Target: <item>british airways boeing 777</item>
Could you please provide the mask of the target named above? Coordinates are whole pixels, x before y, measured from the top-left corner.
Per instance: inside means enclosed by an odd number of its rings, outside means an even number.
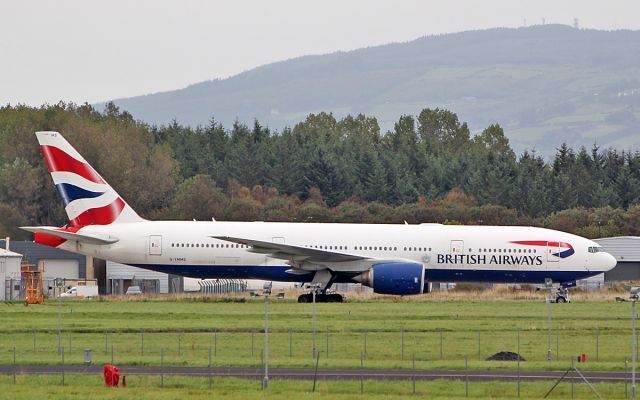
[[[309,283],[323,300],[342,301],[340,294],[324,295],[334,282],[359,282],[382,294],[413,295],[428,292],[430,282],[544,283],[550,279],[563,287],[575,286],[575,281],[608,271],[616,265],[616,260],[593,241],[571,234],[542,228],[510,226],[453,226],[428,223],[417,225],[192,221],[149,221],[141,218],[58,132],[36,132],[37,137],[57,190],[64,204],[70,223],[63,227],[23,227],[35,234],[35,242],[95,257],[157,271],[197,278],[230,278]],[[302,294],[298,301],[308,301],[310,294]]]

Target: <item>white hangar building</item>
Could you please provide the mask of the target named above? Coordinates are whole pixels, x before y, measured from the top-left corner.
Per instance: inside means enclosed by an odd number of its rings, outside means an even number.
[[[621,236],[615,237],[596,239],[593,240],[601,245],[603,249],[613,255],[617,261],[616,267],[604,274],[604,278],[605,282],[617,281],[640,280],[640,237],[636,236]]]

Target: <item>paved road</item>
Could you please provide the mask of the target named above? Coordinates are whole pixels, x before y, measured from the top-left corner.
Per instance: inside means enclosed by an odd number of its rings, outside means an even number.
[[[518,371],[484,370],[471,370],[467,372],[459,370],[417,370],[395,369],[319,368],[317,378],[323,380],[397,380],[434,380],[438,379],[451,380],[488,381],[516,381],[518,377]],[[224,367],[209,368],[203,367],[185,367],[129,366],[123,365],[119,367],[121,375],[171,375],[204,376],[208,375],[254,379],[261,379],[264,375],[264,371],[258,368]],[[274,379],[298,379],[309,380],[314,378],[314,368],[269,368],[269,378]],[[619,372],[583,372],[584,376],[591,382],[601,382],[620,383],[630,379],[632,375]],[[62,374],[62,367],[58,365],[16,365],[15,370],[16,374]],[[566,371],[521,371],[519,375],[521,381],[546,381],[555,380],[563,375]],[[102,374],[102,366],[65,365],[64,372],[70,374]],[[14,373],[14,367],[10,365],[0,365],[0,374],[10,375]],[[569,372],[567,379],[577,381],[582,379],[576,372]]]

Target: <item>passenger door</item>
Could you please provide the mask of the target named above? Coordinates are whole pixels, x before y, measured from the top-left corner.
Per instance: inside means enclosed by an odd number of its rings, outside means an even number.
[[[464,254],[464,241],[460,240],[452,240],[450,243],[450,254],[452,255],[453,261],[452,265],[458,268],[465,266],[461,261],[462,257],[458,257]]]
[[[559,242],[547,242],[547,258],[546,258],[548,262],[558,262],[560,258],[559,257],[559,256],[553,254],[558,254],[560,253],[560,249]]]
[[[160,235],[153,235],[149,236],[149,255],[162,255],[162,236]]]

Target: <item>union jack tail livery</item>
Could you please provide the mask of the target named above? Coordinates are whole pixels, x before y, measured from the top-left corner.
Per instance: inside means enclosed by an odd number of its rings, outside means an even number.
[[[59,132],[44,131],[35,133],[57,190],[63,202],[72,227],[81,227],[89,225],[108,225],[114,223],[139,222],[144,221],[67,141]]]

